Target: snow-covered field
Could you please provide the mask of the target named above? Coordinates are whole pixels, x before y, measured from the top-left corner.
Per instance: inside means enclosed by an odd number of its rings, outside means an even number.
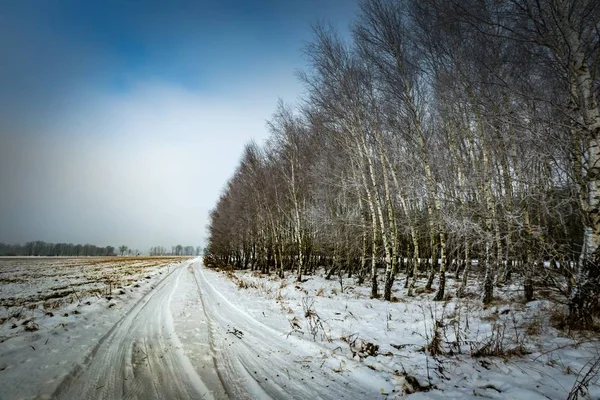
[[[600,350],[597,334],[570,336],[552,326],[561,309],[546,300],[522,304],[517,287],[508,286],[499,291],[493,306],[484,309],[477,298],[431,302],[432,293],[423,293],[407,299],[400,281],[394,288],[394,303],[369,298],[369,288],[354,284],[354,279],[328,280],[317,274],[300,283],[245,271],[217,271],[204,268],[199,260],[130,260],[129,267],[108,262],[42,259],[13,262],[3,261],[1,294],[3,319],[0,328],[0,399],[49,398],[159,399],[215,398],[254,399],[387,399],[407,397],[417,399],[478,398],[515,399],[565,399],[577,381],[581,381]],[[597,378],[590,380],[580,398],[600,399],[600,387]],[[69,282],[81,290],[60,298],[47,295],[64,293]],[[109,285],[101,286],[107,275],[116,275]],[[111,259],[118,264],[125,260]]]
[[[516,399],[565,399],[575,384],[592,367],[589,363],[600,355],[600,342],[597,334],[570,336],[552,327],[552,319],[562,312],[560,307],[547,301],[520,302],[518,287],[508,286],[499,291],[493,306],[484,310],[478,298],[452,299],[445,302],[432,302],[433,293],[424,293],[412,298],[404,297],[405,290],[399,281],[394,287],[395,303],[369,299],[369,288],[353,284],[354,279],[345,279],[342,288],[337,280],[325,280],[322,275],[306,277],[306,282],[296,283],[293,275],[283,281],[274,276],[264,277],[248,271],[220,272],[203,269],[202,273],[214,292],[212,298],[233,307],[270,330],[269,336],[278,338],[271,349],[269,342],[265,343],[266,355],[279,350],[279,341],[290,340],[289,358],[302,370],[311,373],[302,375],[309,386],[317,379],[329,382],[355,380],[365,390],[348,394],[345,398],[393,398],[406,396],[417,399],[477,398]],[[277,363],[270,360],[265,364],[257,359],[245,368],[266,373],[274,370],[281,373]],[[588,393],[578,398],[600,399],[600,383],[596,377],[588,386]],[[240,330],[241,341],[245,339],[245,321],[231,320],[231,329]],[[291,345],[293,338],[301,341],[297,348]],[[456,283],[450,278],[449,288]]]
[[[8,258],[0,258],[0,306],[6,309],[17,308],[38,309],[40,305],[45,308],[57,308],[66,303],[91,295],[112,295],[115,290],[152,275],[167,264],[171,264],[178,260],[173,258],[100,257],[96,258]]]
[[[178,258],[144,258],[110,257],[103,258],[0,258],[0,399],[49,397],[64,378],[68,375],[89,356],[97,343],[120,318],[140,299],[147,293],[171,270],[183,260]]]

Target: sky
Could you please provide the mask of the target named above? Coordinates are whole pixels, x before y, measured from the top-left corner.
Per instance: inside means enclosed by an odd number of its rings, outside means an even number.
[[[119,246],[123,244],[147,252],[150,246],[202,245],[207,235],[208,215],[239,161],[244,145],[252,139],[260,143],[269,135],[266,123],[274,111],[278,98],[294,103],[304,90],[295,73],[306,68],[303,46],[313,38],[311,26],[317,22],[329,23],[342,34],[346,33],[357,8],[355,0],[311,0],[129,1],[3,0],[0,15],[0,242],[15,243],[37,240]]]

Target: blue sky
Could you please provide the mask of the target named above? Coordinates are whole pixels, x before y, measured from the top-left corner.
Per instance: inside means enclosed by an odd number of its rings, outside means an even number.
[[[0,18],[0,180],[0,241],[13,242],[32,240],[83,242],[114,245],[125,244],[145,250],[151,245],[198,244],[204,238],[207,215],[237,163],[244,144],[252,139],[260,141],[267,137],[266,121],[274,110],[278,97],[294,103],[303,90],[294,73],[306,66],[301,47],[312,38],[311,25],[318,21],[329,22],[344,34],[358,8],[354,0],[242,1],[191,1],[187,2],[129,1],[9,1],[3,2]]]

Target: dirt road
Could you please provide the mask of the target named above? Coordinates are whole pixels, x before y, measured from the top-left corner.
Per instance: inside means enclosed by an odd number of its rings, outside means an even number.
[[[159,399],[228,398],[216,372],[212,351],[209,342],[208,327],[201,303],[200,295],[193,274],[191,261],[177,267],[131,309],[129,313],[118,322],[100,342],[85,366],[76,372],[59,387],[55,396],[62,399]]]
[[[60,385],[54,396],[60,399],[195,399],[204,398],[267,399],[271,398],[352,399],[368,398],[378,391],[380,383],[371,376],[348,368],[342,373],[331,365],[339,366],[342,362],[327,355],[327,349],[314,341],[295,337],[266,325],[249,315],[240,304],[234,304],[208,280],[198,259],[180,264],[143,298],[111,329],[94,350],[88,360]]]

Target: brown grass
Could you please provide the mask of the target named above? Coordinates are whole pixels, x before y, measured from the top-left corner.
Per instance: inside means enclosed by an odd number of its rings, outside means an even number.
[[[568,323],[567,325],[568,312],[565,308],[561,307],[553,307],[550,311],[549,319],[550,325],[557,329],[562,330],[568,327]]]
[[[493,312],[485,316],[481,317],[482,322],[483,321],[490,322],[495,322],[499,320],[500,316],[498,312],[496,311],[497,312]]]
[[[542,320],[541,316],[537,316],[530,320],[531,321],[526,322],[524,326],[526,334],[530,336],[538,336],[541,334],[542,330]]]
[[[38,307],[42,307],[47,310],[57,309],[69,302],[80,301],[84,297],[96,294],[111,294],[112,291],[133,283],[150,268],[165,266],[170,263],[182,261],[191,257],[174,257],[169,256],[150,257],[51,257],[35,259],[25,259],[28,266],[30,262],[32,267],[24,273],[20,270],[18,274],[23,275],[0,280],[0,282],[47,280],[54,281],[65,278],[73,282],[66,285],[55,286],[41,293],[34,293],[24,296],[8,297],[0,300],[0,306],[11,307],[25,307],[32,310]],[[93,287],[82,289],[87,285],[91,285]]]
[[[155,263],[154,265],[168,261],[181,261],[194,258],[190,256],[137,256],[129,257],[125,256],[121,257],[111,256],[113,257],[106,257],[91,259],[91,260],[86,257],[82,258],[74,258],[77,259],[85,260],[86,264],[93,265],[101,264],[106,263],[116,263],[114,262],[129,264],[137,262],[147,261],[151,261]],[[52,258],[53,260],[56,258]]]

